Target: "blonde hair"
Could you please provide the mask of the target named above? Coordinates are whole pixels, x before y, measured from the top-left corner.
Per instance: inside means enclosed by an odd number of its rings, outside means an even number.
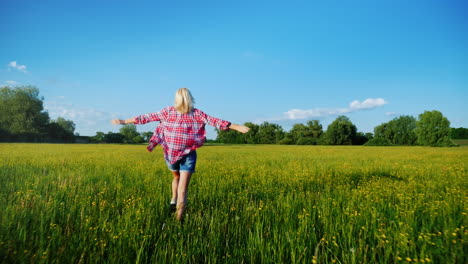
[[[190,91],[186,88],[182,88],[178,89],[175,95],[175,99],[174,106],[178,112],[185,114],[192,112],[194,108],[194,104],[195,102],[193,97]]]

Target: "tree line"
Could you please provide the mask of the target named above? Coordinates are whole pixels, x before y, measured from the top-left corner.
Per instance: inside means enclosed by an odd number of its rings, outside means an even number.
[[[128,124],[124,125],[120,128],[118,133],[110,132],[106,133],[102,132],[97,132],[95,136],[89,137],[89,143],[117,143],[136,144],[148,142],[154,132],[138,132],[135,125]]]
[[[249,133],[243,134],[230,130],[221,131],[217,129],[218,135],[214,142],[230,144],[274,144],[297,145],[398,145],[449,146],[454,145],[450,139],[468,139],[468,128],[450,128],[450,122],[441,112],[434,110],[421,113],[417,118],[405,115],[397,117],[390,121],[376,126],[373,133],[358,132],[356,127],[347,116],[338,116],[325,130],[318,120],[311,120],[305,123],[294,124],[290,131],[285,131],[280,125],[267,122],[256,124],[249,122],[243,124],[250,128]],[[50,119],[49,114],[43,109],[43,98],[39,96],[39,89],[33,86],[22,86],[13,88],[7,86],[0,88],[0,141],[5,142],[66,142],[99,143],[145,143],[152,137],[152,132],[138,132],[135,125],[125,125],[121,127],[118,133],[110,132],[97,132],[95,136],[85,137],[74,134],[75,128],[74,122],[60,117],[54,120]]]
[[[374,130],[374,134],[358,132],[356,127],[347,116],[339,116],[329,125],[325,131],[318,120],[313,120],[309,121],[305,124],[294,124],[292,128],[289,132],[285,132],[280,125],[265,122],[259,125],[251,123],[244,123],[252,129],[248,134],[239,134],[229,130],[223,131],[217,130],[218,134],[217,141],[221,143],[254,144],[321,145],[360,145],[381,146],[398,145],[447,146],[455,145],[451,140],[450,136],[454,134],[458,138],[466,136],[467,129],[463,128],[451,129],[450,124],[447,118],[443,116],[441,112],[434,110],[432,111],[426,111],[419,115],[418,119],[411,116],[399,116],[388,122],[377,126]]]

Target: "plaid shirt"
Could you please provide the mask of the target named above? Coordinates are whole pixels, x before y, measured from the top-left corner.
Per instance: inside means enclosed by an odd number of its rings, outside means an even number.
[[[191,113],[185,114],[179,113],[172,105],[163,109],[159,112],[146,114],[135,117],[135,124],[145,124],[154,121],[160,121],[160,122],[149,142],[147,149],[151,152],[158,144],[162,146],[164,151],[164,156],[167,161],[172,164],[180,160],[183,156],[200,147],[204,144],[206,135],[205,124],[208,124],[222,130],[227,130],[230,122],[212,117],[195,108]]]

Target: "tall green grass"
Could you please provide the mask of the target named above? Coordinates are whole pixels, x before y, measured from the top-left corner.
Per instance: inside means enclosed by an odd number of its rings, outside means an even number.
[[[197,173],[193,175],[188,194],[188,207],[184,224],[178,223],[168,211],[171,177],[163,160],[160,148],[149,154],[143,146],[105,145],[13,144],[0,144],[0,261],[4,263],[406,263],[410,262],[437,263],[468,263],[467,182],[468,148],[282,146],[206,146],[198,150]]]

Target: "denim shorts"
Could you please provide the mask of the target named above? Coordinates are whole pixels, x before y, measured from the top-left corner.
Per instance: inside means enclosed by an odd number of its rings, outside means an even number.
[[[197,154],[195,150],[193,150],[188,154],[182,157],[180,160],[173,164],[170,164],[167,160],[166,163],[168,167],[170,171],[183,171],[193,173],[195,172],[196,161],[197,159]]]

